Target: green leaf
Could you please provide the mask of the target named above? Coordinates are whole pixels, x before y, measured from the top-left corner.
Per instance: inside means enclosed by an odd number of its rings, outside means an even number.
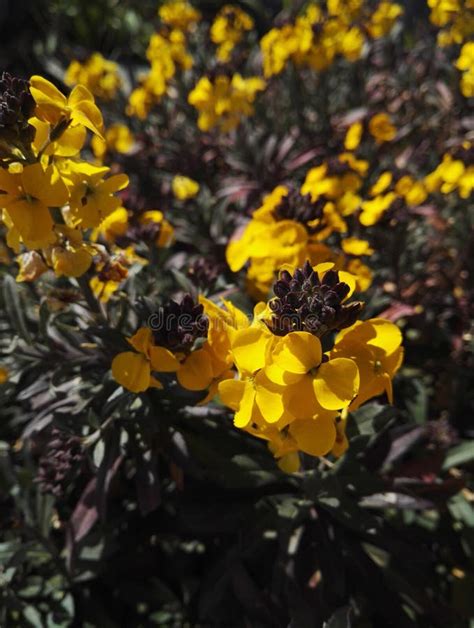
[[[467,441],[469,442],[464,442],[449,451],[446,457],[442,468],[445,470],[468,463],[474,461],[474,441]]]
[[[19,288],[13,277],[7,274],[3,279],[3,291],[4,305],[12,325],[18,333],[28,344],[32,344],[32,339],[27,327],[24,315],[24,306],[21,302],[19,292]]]

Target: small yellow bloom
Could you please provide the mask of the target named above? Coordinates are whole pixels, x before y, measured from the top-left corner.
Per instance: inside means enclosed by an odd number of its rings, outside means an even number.
[[[116,238],[125,234],[128,228],[128,211],[123,207],[119,207],[110,213],[100,224],[94,231],[91,240],[96,241],[101,235],[107,242],[113,242]]]
[[[372,38],[377,39],[385,36],[391,31],[397,19],[403,12],[402,7],[398,4],[383,0],[372,15],[368,24],[367,28]]]
[[[339,333],[331,357],[343,356],[355,360],[359,368],[360,376],[360,387],[357,398],[353,402],[349,409],[354,410],[367,400],[386,392],[389,403],[393,403],[392,380],[403,362],[402,334],[396,325],[386,320],[378,318],[356,323],[351,327]]]
[[[158,236],[155,242],[157,247],[162,248],[169,246],[174,241],[174,228],[165,218],[162,212],[158,210],[147,210],[139,217],[139,222],[144,225],[151,224],[159,225],[159,229]]]
[[[185,176],[180,175],[176,175],[172,181],[172,190],[175,197],[176,198],[183,201],[188,199],[193,198],[198,194],[200,187],[198,183],[192,179]]]
[[[110,100],[115,97],[122,84],[118,64],[112,61],[106,59],[99,53],[95,51],[86,62],[82,63],[76,60],[72,61],[66,71],[64,81],[69,86],[80,84],[88,88],[92,94],[99,98],[106,100]]]
[[[122,352],[114,357],[112,364],[112,375],[119,384],[131,392],[138,393],[146,391],[150,387],[162,388],[162,384],[153,376],[151,372],[176,372],[180,365],[173,353],[162,347],[158,347],[153,344],[152,331],[148,328],[140,328],[129,341],[135,351]]]
[[[130,130],[125,125],[117,123],[118,124],[112,124],[105,132],[105,141],[96,136],[92,137],[91,146],[94,154],[98,159],[102,159],[108,151],[123,154],[127,154],[133,146],[134,142],[134,137]]]
[[[371,255],[374,251],[370,246],[369,241],[359,239],[354,237],[350,237],[342,240],[342,248],[345,253],[356,256]]]
[[[188,2],[181,0],[169,0],[160,7],[158,12],[161,19],[164,23],[183,31],[188,31],[196,23],[201,20],[201,13]]]
[[[258,77],[243,78],[240,74],[234,74],[231,79],[225,75],[219,75],[211,81],[208,77],[202,77],[188,96],[188,102],[199,111],[198,126],[203,131],[208,131],[217,126],[223,132],[229,132],[238,126],[242,118],[254,115],[254,103],[257,93],[264,90],[266,85],[265,81]]]
[[[345,139],[344,144],[345,149],[349,151],[353,151],[357,149],[360,144],[362,138],[363,130],[363,126],[362,122],[358,121],[351,125],[347,131]]]
[[[78,245],[69,244],[65,246],[53,246],[51,254],[52,265],[57,276],[80,277],[91,267],[93,256],[89,246],[82,243]]]
[[[397,198],[396,194],[393,192],[386,193],[388,194],[378,196],[373,199],[362,202],[361,207],[362,211],[359,217],[361,224],[365,226],[371,226],[377,223],[383,215]]]
[[[369,122],[369,131],[376,140],[379,143],[391,141],[396,137],[397,132],[395,127],[392,123],[389,115],[385,113],[379,113],[372,117]]]
[[[378,196],[384,193],[392,183],[393,177],[392,173],[389,171],[384,171],[379,177],[375,184],[370,188],[369,192],[369,196],[374,197]]]
[[[217,58],[222,62],[228,62],[234,48],[242,39],[246,31],[252,30],[254,26],[254,21],[249,15],[237,6],[229,5],[224,5],[217,14],[211,27],[210,34],[212,42],[218,45],[217,54]]]
[[[0,208],[3,208],[22,241],[28,248],[33,249],[43,248],[54,242],[56,238],[53,228],[54,224],[49,208],[62,207],[67,201],[69,197],[68,190],[51,165],[45,169],[39,162],[24,167],[21,172],[15,173],[0,169]]]
[[[94,101],[93,97],[87,88],[82,85],[75,86],[69,96],[65,96],[49,81],[40,76],[35,75],[30,78],[30,91],[36,103],[36,118],[49,123],[56,129],[66,130],[67,126],[83,126],[102,138],[103,124],[102,116]]]
[[[104,178],[111,170],[106,167],[97,167],[85,162],[70,163],[70,171],[65,176],[70,195],[69,208],[67,215],[68,222],[74,227],[89,228],[97,227],[105,218],[121,205],[121,200],[113,194],[127,187],[129,181],[126,174],[117,174],[105,179]]]

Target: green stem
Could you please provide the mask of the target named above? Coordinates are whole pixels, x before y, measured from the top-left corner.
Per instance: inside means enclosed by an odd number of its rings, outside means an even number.
[[[95,297],[89,285],[86,274],[81,276],[82,277],[77,278],[77,282],[89,307],[94,314],[96,314],[105,319],[104,313],[102,307],[100,303]]]

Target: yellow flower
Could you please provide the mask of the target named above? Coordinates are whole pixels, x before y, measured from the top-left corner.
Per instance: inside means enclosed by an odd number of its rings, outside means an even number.
[[[345,149],[349,151],[353,151],[357,149],[360,144],[362,138],[363,130],[363,126],[362,122],[358,121],[351,125],[347,131],[345,139],[344,144]]]
[[[162,347],[158,347],[153,344],[152,331],[148,328],[140,328],[129,341],[135,352],[130,351],[119,353],[112,361],[112,375],[119,384],[131,392],[138,393],[146,391],[150,387],[162,388],[162,384],[151,373],[158,372],[165,373],[178,371],[179,363],[173,353]]]
[[[139,222],[144,225],[151,224],[155,224],[160,226],[158,236],[155,242],[156,246],[160,248],[166,247],[172,243],[174,238],[174,228],[165,218],[162,212],[158,210],[147,210],[139,217]]]
[[[218,391],[223,403],[235,411],[234,423],[236,427],[245,428],[251,424],[264,422],[274,424],[282,420],[288,422],[292,419],[286,408],[286,394],[284,388],[270,381],[262,369],[265,365],[268,351],[274,338],[263,324],[236,331],[233,337],[231,347],[231,354],[239,373],[239,380],[227,379],[219,384]]]
[[[369,241],[359,239],[354,237],[350,237],[342,240],[342,247],[343,251],[347,254],[358,256],[367,255],[371,255],[374,251],[370,246]]]
[[[450,154],[445,154],[442,161],[434,171],[425,177],[424,182],[426,190],[430,193],[440,191],[444,194],[448,194],[457,189],[466,174],[466,168],[463,162],[458,159],[454,159]]]
[[[392,380],[403,361],[402,335],[397,326],[386,320],[377,318],[362,322],[357,322],[350,328],[339,333],[336,340],[334,349],[331,354],[331,359],[342,356],[354,360],[359,367],[360,379],[360,385],[358,396],[350,406],[350,410],[354,410],[366,401],[385,392],[390,402],[393,403]]]
[[[193,66],[193,57],[188,53],[186,45],[186,35],[181,30],[173,29],[168,36],[168,42],[170,54],[173,61],[184,70],[190,70]]]
[[[396,129],[392,123],[389,115],[385,113],[379,113],[372,117],[369,122],[369,131],[378,143],[387,142],[393,140],[396,136],[397,132]]]
[[[358,27],[354,26],[344,33],[340,41],[340,52],[347,60],[353,62],[360,58],[365,41],[362,31]]]
[[[403,196],[408,206],[419,206],[427,199],[428,194],[423,182],[417,182],[411,176],[406,175],[400,179],[395,186],[395,192],[401,196]]]
[[[400,5],[382,0],[372,15],[368,24],[367,23],[367,28],[371,37],[375,39],[383,37],[390,32],[398,17],[404,12]]]
[[[359,386],[359,375],[357,365],[353,360],[345,358],[338,358],[323,362],[321,343],[317,337],[307,332],[291,332],[279,340],[272,352],[272,362],[266,367],[265,372],[268,378],[276,384],[290,386],[294,391],[294,396],[289,411],[297,418],[309,418],[315,415],[320,409],[332,411],[339,410],[348,407],[358,392]]]
[[[463,72],[460,83],[461,91],[466,98],[470,98],[474,96],[474,42],[469,42],[464,44],[460,52],[460,55],[456,62],[456,67]]]
[[[145,120],[154,104],[156,103],[153,95],[147,88],[147,84],[145,81],[142,85],[134,89],[130,95],[126,109],[126,114],[129,116],[136,116],[141,120]]]
[[[231,5],[224,5],[217,14],[211,26],[210,34],[212,42],[218,45],[217,54],[217,58],[222,62],[228,62],[235,45],[240,42],[245,32],[253,29],[254,25],[253,19],[239,7]]]
[[[260,43],[263,61],[264,76],[267,78],[282,72],[292,54],[297,52],[299,45],[296,30],[293,25],[287,24],[280,29],[274,28],[264,35]]]
[[[172,181],[172,190],[175,197],[179,200],[187,200],[194,197],[198,194],[200,187],[198,183],[192,179],[181,175],[176,175]]]
[[[67,126],[75,127],[79,125],[85,127],[102,138],[103,124],[102,115],[95,104],[93,96],[86,87],[77,84],[67,98],[50,82],[42,77],[35,75],[30,78],[30,91],[37,105],[35,113],[37,118],[52,125],[56,129],[66,130]]]
[[[359,217],[361,224],[365,226],[371,226],[377,223],[383,215],[390,207],[397,197],[395,193],[390,192],[386,194],[377,196],[373,199],[362,202],[361,207],[362,211]]]
[[[123,207],[119,207],[110,213],[93,232],[91,239],[95,242],[101,235],[107,242],[113,242],[116,238],[125,234],[128,228],[128,211]]]
[[[183,31],[187,31],[197,22],[201,19],[201,13],[188,2],[180,0],[169,0],[160,7],[158,12],[161,19],[164,23]]]
[[[123,124],[118,123],[116,124],[112,124],[105,132],[105,141],[96,136],[92,137],[91,146],[94,154],[98,159],[102,159],[108,151],[124,154],[128,153],[134,144],[134,137],[130,130]]]
[[[461,78],[460,83],[461,92],[466,98],[470,98],[474,97],[474,71],[472,68],[468,71],[464,72]]]
[[[208,394],[201,404],[206,403],[216,395],[220,382],[234,377],[234,373],[230,370],[232,365],[231,344],[238,330],[247,328],[250,323],[245,314],[228,301],[223,301],[224,308],[219,307],[209,300],[201,296],[198,301],[204,306],[204,312],[209,320],[209,324],[207,340],[201,349],[192,352],[182,363],[177,375],[179,383],[186,389],[198,391],[208,389]]]
[[[67,216],[68,223],[75,227],[88,228],[96,227],[110,214],[121,205],[121,200],[113,194],[127,187],[129,179],[125,174],[114,175],[104,180],[104,176],[110,172],[110,168],[94,166],[85,162],[70,163],[70,172],[64,175],[69,188],[70,198]]]
[[[89,246],[83,243],[75,244],[70,243],[65,246],[53,246],[51,254],[52,265],[57,276],[79,277],[83,275],[90,267],[92,263],[92,259],[93,255]]]
[[[67,188],[51,165],[45,169],[40,163],[24,166],[21,172],[11,172],[0,169],[0,204],[25,245],[31,249],[43,248],[54,242],[56,238],[53,228],[54,224],[49,208],[62,207],[67,201],[69,197]]]
[[[51,127],[49,123],[41,121],[37,118],[31,118],[28,123],[36,129],[35,137],[31,147],[37,156],[41,151],[43,155],[47,156],[62,157],[74,157],[80,152],[85,142],[87,134],[85,127],[81,126],[68,127],[60,135],[56,141],[51,141]],[[97,139],[95,135],[93,139]]]
[[[251,116],[254,112],[254,103],[257,93],[265,89],[266,84],[264,80],[258,77],[243,78],[240,74],[235,74],[230,78],[224,75],[219,75],[212,81],[207,77],[202,77],[188,96],[188,102],[199,111],[198,126],[203,131],[208,131],[217,126],[222,132],[227,132],[237,127],[243,117]]]
[[[373,197],[378,196],[385,192],[391,184],[393,179],[393,175],[390,171],[386,171],[381,174],[376,182],[369,190],[369,196]]]
[[[119,72],[118,64],[112,61],[106,59],[99,53],[95,51],[84,64],[76,60],[72,61],[66,71],[64,82],[69,86],[80,84],[86,87],[97,97],[106,100],[110,100],[114,98],[121,86],[122,82]]]

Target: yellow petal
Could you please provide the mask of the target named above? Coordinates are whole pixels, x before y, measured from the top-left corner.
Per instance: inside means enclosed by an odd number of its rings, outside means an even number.
[[[130,352],[123,352],[114,357],[112,364],[112,375],[117,382],[129,391],[137,393],[146,391],[150,384],[150,366],[148,360],[141,354]]]
[[[276,423],[282,418],[285,413],[284,392],[285,390],[271,383],[265,376],[262,371],[257,375],[255,383],[256,385],[255,401],[264,419],[269,423]]]
[[[152,341],[152,332],[150,328],[146,327],[141,327],[128,341],[131,345],[136,351],[145,355],[148,357],[150,348]]]
[[[371,327],[375,333],[375,337],[368,339],[367,344],[382,348],[387,354],[390,354],[396,350],[400,346],[403,339],[400,329],[393,323],[387,320],[380,318],[374,318],[364,322]]]
[[[322,355],[321,344],[318,338],[307,332],[291,332],[280,340],[274,350],[273,355],[276,365],[283,370],[298,374],[304,374],[316,367],[321,363]]]
[[[240,372],[254,373],[265,365],[266,361],[266,354],[271,336],[265,329],[258,327],[251,327],[237,331],[233,338],[232,347],[232,354],[236,365]]]
[[[302,420],[293,422],[289,428],[290,433],[297,443],[300,450],[308,454],[315,456],[324,456],[332,449],[335,443],[337,434],[334,419],[324,415],[314,419]]]
[[[197,350],[189,355],[178,371],[177,376],[179,383],[183,388],[194,391],[203,390],[209,387],[213,379],[213,374],[211,361],[208,353],[203,350]]]
[[[278,465],[281,470],[286,473],[294,473],[299,472],[301,464],[300,459],[298,452],[290,452],[281,457],[278,461]]]
[[[35,75],[30,78],[30,90],[34,99],[38,105],[47,104],[52,104],[61,108],[65,107],[66,103],[66,97],[49,81],[38,75]]]
[[[159,372],[176,372],[180,367],[180,363],[172,352],[165,348],[156,346],[151,346],[149,350],[149,354],[152,370]]]
[[[245,382],[241,380],[226,379],[218,384],[218,392],[223,404],[234,410],[234,412],[238,410],[245,390]]]
[[[245,381],[242,398],[238,410],[235,415],[234,420],[234,424],[236,427],[243,428],[248,426],[252,421],[255,411],[255,389],[250,381]]]
[[[359,390],[360,381],[358,367],[354,361],[346,358],[335,358],[321,365],[313,382],[315,392],[318,403],[324,408],[330,410],[337,410],[348,406]]]

